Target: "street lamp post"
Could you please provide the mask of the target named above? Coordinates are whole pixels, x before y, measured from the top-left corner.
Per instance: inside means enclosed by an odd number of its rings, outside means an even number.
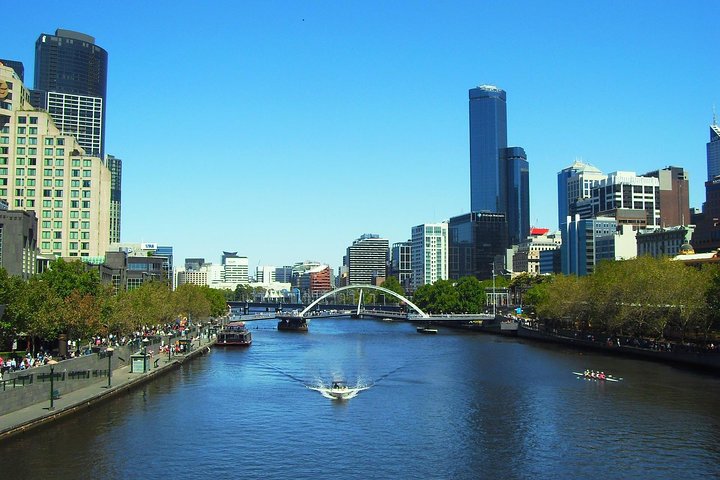
[[[108,358],[108,373],[107,375],[108,379],[108,383],[107,387],[110,388],[111,386],[111,378],[112,374],[111,365],[111,360],[114,350],[111,346],[106,349],[106,354]]]
[[[147,345],[150,341],[146,338],[143,338],[142,342],[143,344],[143,373],[147,373]]]
[[[55,397],[54,392],[54,365],[58,363],[54,359],[47,362],[50,366],[50,405],[49,410],[54,410],[54,401]]]
[[[495,273],[495,263],[493,260],[492,266],[492,270],[493,290],[493,315],[495,318],[496,314],[496,294]]]

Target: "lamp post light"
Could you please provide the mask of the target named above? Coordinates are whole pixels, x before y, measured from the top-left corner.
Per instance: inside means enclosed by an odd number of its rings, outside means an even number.
[[[108,379],[108,383],[107,388],[111,388],[111,378],[112,374],[111,365],[111,360],[114,350],[111,346],[106,349],[106,354],[108,358],[108,373],[107,375]]]
[[[50,366],[50,405],[49,410],[54,410],[54,401],[55,397],[54,392],[54,366],[58,362],[53,359],[48,362]]]
[[[149,341],[146,336],[142,341],[143,345],[143,373],[147,373],[147,345]]]

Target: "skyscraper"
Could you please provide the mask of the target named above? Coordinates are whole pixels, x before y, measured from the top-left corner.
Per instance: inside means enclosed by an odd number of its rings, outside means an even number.
[[[710,140],[707,144],[707,161],[708,181],[712,181],[716,176],[720,175],[720,126],[717,125],[715,118],[713,118],[713,123],[710,127]]]
[[[507,236],[507,225],[505,214],[497,213],[473,212],[454,217],[449,220],[448,230],[449,246],[449,269],[448,273],[450,279],[459,279],[466,276],[474,276],[481,280],[492,278],[493,266],[496,262],[497,258],[505,256],[508,243]]]
[[[506,91],[491,85],[482,85],[469,90],[470,177],[471,191],[471,212],[502,213],[506,215],[508,229],[507,244],[518,244],[527,237],[529,230],[529,168],[525,151],[519,147],[508,148],[507,131]]]
[[[347,252],[343,262],[348,269],[348,285],[367,284],[372,284],[374,279],[386,277],[386,273],[389,250],[389,243],[387,239],[383,239],[375,234],[363,234],[361,237],[354,241],[352,245],[347,248]]]
[[[41,34],[36,42],[35,51],[34,89],[31,99],[33,106],[47,110],[51,115],[63,134],[75,136],[87,155],[104,158],[105,118],[108,53],[95,44],[95,39],[89,35],[68,30],[57,29],[55,35]]]
[[[5,200],[14,209],[34,210],[38,218],[39,246],[42,253],[60,256],[95,257],[105,253],[109,244],[110,194],[110,172],[100,158],[84,154],[75,137],[61,133],[48,113],[35,109],[28,101],[28,91],[12,68],[0,66],[0,84],[7,87],[5,98],[0,101],[0,199]]]
[[[503,155],[508,173],[507,178],[507,212],[509,241],[511,245],[517,245],[525,241],[529,234],[530,227],[529,212],[529,166],[524,149],[520,147],[511,147],[504,150]]]
[[[669,166],[662,169],[646,173],[644,177],[654,177],[659,179],[659,191],[660,225],[663,227],[686,225],[690,224],[689,191],[689,175],[684,169],[680,167]]]
[[[558,225],[559,229],[566,222],[568,216],[573,218],[578,212],[576,207],[579,200],[592,198],[592,188],[596,186],[599,182],[607,177],[600,170],[593,166],[576,160],[572,165],[562,170],[558,173]]]
[[[112,155],[107,155],[106,160],[106,165],[110,171],[111,175],[110,196],[110,243],[120,242],[121,222],[121,207],[122,173],[122,160],[117,158]]]
[[[491,85],[482,85],[469,90],[470,171],[471,195],[471,212],[491,212],[506,213],[507,193],[506,183],[507,174],[502,155],[507,145],[506,91]]]

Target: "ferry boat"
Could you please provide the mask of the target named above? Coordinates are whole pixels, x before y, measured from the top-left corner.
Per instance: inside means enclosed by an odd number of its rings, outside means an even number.
[[[308,327],[307,321],[305,318],[297,316],[278,316],[279,320],[277,327],[279,331],[295,331],[308,332]]]
[[[244,322],[229,322],[218,334],[216,344],[220,346],[249,346],[252,342],[252,336],[250,332],[246,327]]]

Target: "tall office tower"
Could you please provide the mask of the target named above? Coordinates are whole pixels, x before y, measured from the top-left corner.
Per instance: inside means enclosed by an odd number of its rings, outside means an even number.
[[[399,242],[392,244],[389,276],[394,276],[405,290],[409,290],[411,287],[412,269],[411,262],[412,242],[409,240],[405,242]]]
[[[412,258],[411,262],[412,272],[412,285],[413,291],[423,285],[432,284],[439,280],[448,280],[448,223],[437,223],[435,224],[422,224],[413,227],[411,239],[412,247]]]
[[[607,177],[600,170],[593,166],[576,160],[572,165],[562,170],[558,173],[558,228],[567,221],[568,216],[574,218],[575,214],[580,213],[578,209],[578,203],[583,200],[592,198],[592,188],[596,186],[599,182]],[[590,211],[588,216],[591,217],[591,203],[586,202]],[[580,218],[586,218],[582,214]]]
[[[711,139],[707,146],[707,161],[708,179],[705,183],[706,196],[702,208],[702,212],[693,214],[692,223],[696,225],[696,229],[693,234],[692,245],[697,252],[708,252],[715,249],[720,249],[720,128],[713,117],[713,124],[710,128]]]
[[[348,285],[366,284],[372,284],[374,279],[381,277],[386,277],[386,273],[389,250],[389,243],[387,239],[383,239],[375,234],[364,234],[353,242],[353,244],[346,249],[345,264],[348,268]]]
[[[469,90],[469,119],[470,155],[471,212],[490,212],[505,213],[507,202],[507,170],[503,161],[503,153],[507,146],[507,131],[506,92],[494,86],[488,85],[482,85]]]
[[[106,165],[110,171],[111,175],[110,206],[110,243],[120,242],[121,234],[121,213],[122,169],[122,160],[117,158],[112,155],[106,155]]]
[[[55,35],[41,34],[36,42],[35,51],[34,89],[32,103],[35,107],[45,109],[50,113],[63,134],[75,136],[87,155],[104,158],[105,148],[105,119],[108,55],[106,51],[95,44],[95,39],[89,35],[68,30],[57,29]]]
[[[663,169],[646,173],[643,177],[654,177],[659,179],[659,194],[660,224],[663,228],[673,226],[688,225],[690,221],[689,196],[689,175],[683,168],[679,167],[670,166]]]
[[[75,138],[60,132],[49,113],[34,109],[29,102],[29,93],[13,69],[0,65],[0,199],[6,200],[11,207],[35,211],[39,225],[39,245],[41,253],[59,256],[99,256],[105,253],[109,244],[110,172],[99,157],[86,155]]]
[[[473,212],[454,217],[449,220],[448,230],[449,244],[449,279],[459,279],[466,276],[474,276],[480,280],[484,280],[492,278],[493,267],[498,257],[505,257],[508,243],[507,236],[507,221],[504,213],[496,213]]]
[[[509,241],[511,245],[516,245],[526,240],[530,231],[529,204],[529,167],[526,155],[524,149],[520,147],[511,147],[504,150],[504,158],[506,163],[508,174],[507,178],[508,184],[507,196],[508,230]]]
[[[24,66],[22,62],[12,60],[4,59],[0,59],[0,65],[3,65],[12,68],[16,74],[23,83],[25,82],[24,77]]]
[[[660,215],[660,197],[659,193],[660,183],[658,178],[638,176],[633,172],[618,171],[609,174],[606,179],[602,180],[592,190],[593,216],[598,217],[612,217],[616,219],[618,224],[629,224],[638,228],[648,226],[661,226]]]
[[[710,127],[710,142],[707,143],[707,161],[708,181],[712,181],[715,177],[720,175],[720,126],[717,125],[715,117],[713,119],[713,123]]]
[[[525,151],[519,147],[507,148],[507,130],[506,91],[491,85],[483,85],[469,90],[470,177],[471,189],[471,212],[505,213],[507,220],[508,230],[508,245],[519,243],[527,237],[529,230],[529,168]]]

